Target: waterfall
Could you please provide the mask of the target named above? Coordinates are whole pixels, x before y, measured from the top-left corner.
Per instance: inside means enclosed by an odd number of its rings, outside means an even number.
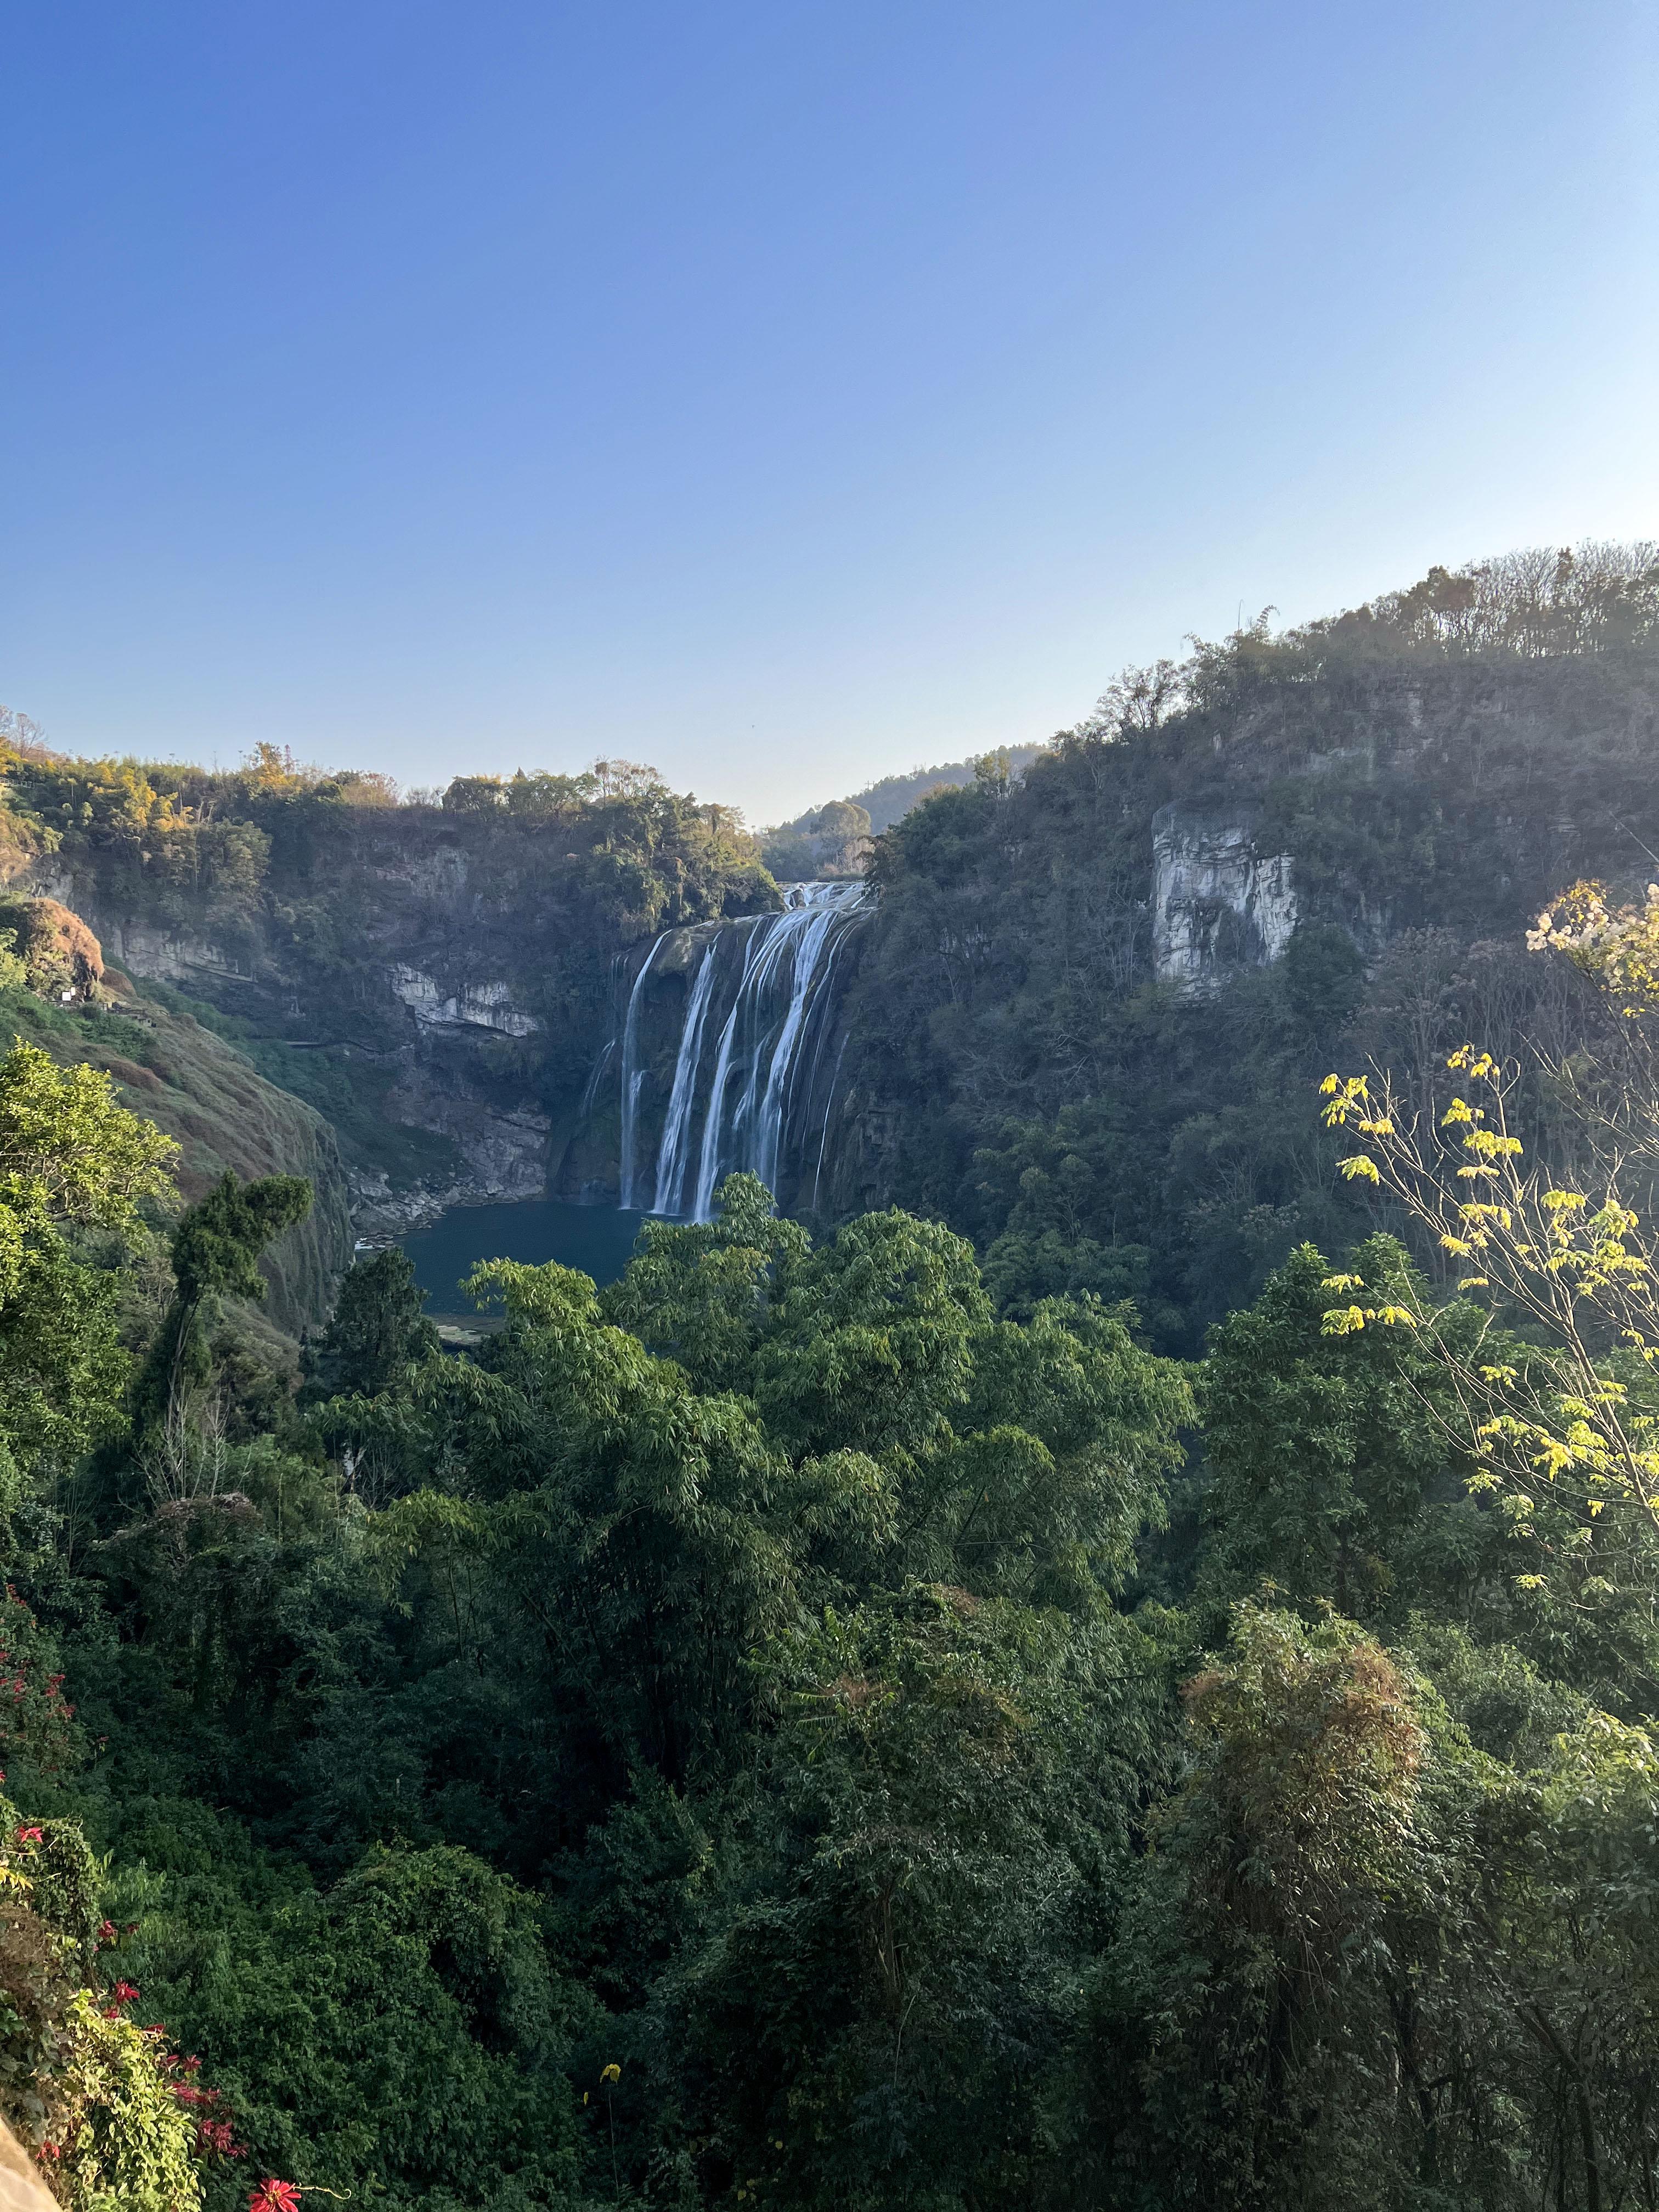
[[[709,943],[699,964],[690,998],[659,1154],[653,1212],[676,1215],[683,1212],[684,1166],[702,1036],[719,965],[717,938]]]
[[[659,938],[653,945],[636,977],[629,997],[623,1029],[622,1074],[620,1205],[626,1210],[635,1206],[635,1159],[639,1098],[644,1079],[640,1051],[639,1022],[642,990],[654,959],[664,940]]]
[[[828,995],[815,988],[826,979],[839,922],[861,895],[862,885],[813,884],[797,887],[806,896],[752,933],[745,950],[744,974],[725,1027],[704,1121],[693,1218],[707,1220],[712,1213],[714,1193],[724,1172],[744,1167],[775,1191],[782,1129],[798,1070],[801,1037],[811,1006]],[[741,1037],[745,1073],[734,1109],[726,1115],[734,1046]],[[766,1019],[787,988],[781,1022],[769,1029]]]
[[[836,969],[867,906],[862,883],[787,885],[785,910],[719,924],[695,956],[654,1165],[641,1158],[642,1113],[649,1078],[644,1041],[649,989],[664,945],[684,933],[667,933],[651,947],[629,994],[621,1034],[621,1202],[625,1207],[647,1202],[655,1213],[705,1220],[712,1217],[714,1193],[724,1176],[741,1169],[754,1173],[773,1190],[792,1169],[818,1183],[841,1054],[836,1054],[828,1097],[822,1092],[823,1062],[832,1028]]]

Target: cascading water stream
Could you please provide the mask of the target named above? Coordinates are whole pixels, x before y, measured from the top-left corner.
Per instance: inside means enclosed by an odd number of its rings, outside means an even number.
[[[744,1167],[775,1190],[780,1146],[805,1024],[818,986],[827,973],[826,951],[835,942],[836,927],[861,893],[862,886],[801,886],[814,893],[852,891],[853,897],[807,896],[752,939],[743,980],[726,1024],[729,1037],[745,1031],[747,1073],[728,1127],[725,1116],[731,1061],[726,1036],[705,1118],[694,1214],[698,1220],[709,1218],[722,1168]],[[776,997],[786,970],[790,982],[782,1024],[769,1036],[763,1029],[768,1006]]]
[[[690,998],[659,1154],[653,1211],[661,1215],[682,1212],[685,1158],[702,1030],[719,966],[716,939],[708,945],[698,967]]]
[[[630,994],[623,1028],[620,1188],[620,1204],[623,1209],[632,1209],[638,1203],[635,1194],[638,1105],[645,1073],[641,1060],[639,1023],[643,987],[664,939],[659,939],[653,945],[636,977]]]
[[[653,1176],[641,1152],[641,1110],[648,1075],[642,1044],[649,985],[669,933],[651,947],[630,991],[621,1036],[621,1202],[669,1216],[709,1219],[718,1184],[728,1173],[746,1169],[774,1188],[791,1163],[821,1175],[833,1094],[814,1112],[834,1001],[836,968],[866,901],[864,885],[855,882],[790,885],[783,912],[720,924],[704,944],[692,971]]]

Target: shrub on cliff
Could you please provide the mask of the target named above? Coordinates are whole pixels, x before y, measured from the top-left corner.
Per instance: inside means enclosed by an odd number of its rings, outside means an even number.
[[[0,902],[0,932],[9,933],[15,957],[22,963],[23,978],[30,988],[45,995],[58,996],[66,992],[85,998],[103,981],[102,951],[97,938],[78,915],[52,899],[36,897]]]

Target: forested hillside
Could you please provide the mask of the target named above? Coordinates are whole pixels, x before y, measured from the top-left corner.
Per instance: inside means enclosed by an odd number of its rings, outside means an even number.
[[[439,2212],[744,2211],[1600,2212],[1659,2206],[1659,1291],[1648,1224],[1659,1137],[1659,563],[1640,550],[1450,575],[1306,632],[1251,631],[1126,683],[1018,780],[994,760],[879,841],[864,956],[842,1012],[849,1066],[836,1219],[784,1220],[753,1177],[728,1177],[709,1223],[652,1222],[619,1281],[497,1261],[474,1279],[503,1322],[464,1356],[441,1351],[401,1251],[359,1255],[300,1353],[257,1322],[288,1296],[280,1257],[331,1203],[325,1158],[305,1173],[230,1148],[233,1127],[309,1084],[360,1191],[421,1174],[413,1086],[474,1103],[500,1050],[490,1113],[584,1084],[616,955],[661,923],[765,908],[778,894],[735,825],[642,780],[550,793],[463,781],[438,805],[378,805],[265,760],[232,784],[15,756],[2,987],[16,1039],[0,1066],[0,2110],[75,2212],[283,2212],[335,2200]],[[98,975],[88,914],[196,989]]]
[[[929,799],[881,840],[872,865],[879,910],[847,1019],[848,1085],[836,1205],[894,1200],[943,1215],[977,1239],[997,1296],[1018,1308],[1059,1289],[1135,1296],[1164,1344],[1188,1351],[1304,1237],[1339,1241],[1363,1226],[1309,1124],[1307,1085],[1340,1060],[1423,1073],[1469,1035],[1506,1054],[1568,1055],[1578,1018],[1571,977],[1528,957],[1523,931],[1555,891],[1583,877],[1634,896],[1659,866],[1659,618],[1649,556],[1522,556],[1455,578],[1438,570],[1413,592],[1300,632],[1273,635],[1263,623],[1188,659],[1129,674],[1092,720],[1047,747],[1020,779],[990,761],[974,786]]]

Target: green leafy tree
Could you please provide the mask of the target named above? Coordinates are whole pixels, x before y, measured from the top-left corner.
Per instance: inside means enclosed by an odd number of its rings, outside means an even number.
[[[1228,1650],[1185,1685],[1192,1769],[1156,1816],[1155,1842],[1103,1965],[1081,2080],[1070,2202],[1170,2200],[1212,2206],[1381,2207],[1398,2201],[1397,2142],[1375,2111],[1378,2091],[1363,2038],[1387,2020],[1374,1970],[1404,1898],[1422,1882],[1421,1800],[1430,1743],[1410,1686],[1390,1656],[1352,1624],[1333,1620],[1310,1629],[1290,1614],[1246,1606],[1235,1613]]]
[[[422,1814],[501,1822],[501,1848],[544,1854],[548,1827],[563,1848],[643,1771],[683,1790],[718,1786],[742,1765],[759,1716],[751,1654],[815,1616],[921,1578],[1096,1615],[1130,1572],[1142,1525],[1156,1517],[1192,1402],[1182,1374],[1136,1346],[1121,1316],[1088,1303],[1051,1302],[1026,1325],[994,1321],[966,1243],[901,1214],[868,1217],[815,1250],[797,1226],[773,1223],[759,1187],[733,1179],[718,1224],[651,1237],[623,1283],[602,1299],[574,1272],[497,1262],[477,1275],[476,1289],[502,1297],[507,1324],[479,1362],[433,1362],[373,1416],[411,1472],[410,1491],[371,1528],[368,1549],[407,1618],[403,1670],[385,1697],[352,1692],[331,1711],[314,1755],[342,1823],[379,1834],[392,1817],[413,1818],[409,1762],[431,1776]],[[605,1317],[629,1313],[648,1342]]]
[[[176,1145],[118,1103],[109,1077],[84,1066],[60,1069],[41,1050],[19,1039],[0,1062],[0,1444],[15,1486],[20,1471],[38,1466],[63,1471],[116,1423],[127,1369],[116,1328],[116,1283],[111,1273],[77,1258],[72,1241],[79,1232],[106,1231],[121,1245],[143,1233],[139,1207],[167,1194]]]
[[[423,1317],[423,1297],[410,1257],[395,1245],[355,1261],[341,1279],[333,1312],[326,1327],[307,1352],[307,1396],[320,1398],[347,1395],[374,1398],[389,1389],[407,1368],[441,1349],[435,1328]]]
[[[195,1413],[195,1401],[211,1382],[214,1365],[210,1334],[224,1297],[264,1301],[267,1287],[256,1263],[269,1244],[309,1212],[312,1188],[305,1178],[276,1176],[243,1182],[228,1172],[213,1190],[184,1213],[169,1240],[175,1291],[137,1389],[140,1430],[159,1431],[176,1454]]]
[[[325,1891],[251,1854],[240,1856],[211,1820],[157,1804],[134,1842],[145,1841],[156,1865],[145,1893],[135,1883],[139,1922],[122,1958],[188,2043],[209,2051],[256,2168],[308,2185],[441,2211],[458,2203],[507,2212],[568,2204],[576,2198],[583,2160],[576,2100],[564,2065],[588,2008],[553,1969],[536,1901],[472,1855],[455,1848],[372,1852]],[[246,2201],[228,2172],[209,2190],[214,2212]]]
[[[707,1939],[665,1978],[665,2050],[679,2056],[671,2088],[689,2101],[692,2133],[708,2145],[702,2176],[708,2199],[730,2191],[799,2207],[1024,2207],[1041,2191],[1041,2099],[1076,2011],[1075,1948],[1091,1916],[1091,1885],[1126,1856],[1133,1775],[1146,1748],[1148,1681],[1143,1642],[1121,1623],[1085,1626],[945,1588],[915,1585],[773,1649],[765,1669],[780,1711],[746,1839],[704,1913]]]
[[[1301,1246],[1269,1279],[1258,1299],[1212,1331],[1199,1389],[1208,1480],[1203,1507],[1207,1534],[1200,1587],[1206,1602],[1220,1607],[1269,1584],[1288,1599],[1368,1622],[1402,1620],[1415,1607],[1466,1612],[1479,1579],[1501,1571],[1502,1531],[1466,1489],[1471,1461],[1455,1449],[1452,1401],[1437,1352],[1413,1329],[1374,1330],[1351,1344],[1327,1333],[1326,1317],[1352,1303],[1351,1282],[1364,1280],[1367,1296],[1405,1310],[1425,1304],[1424,1285],[1395,1240],[1377,1236],[1355,1249],[1341,1277],[1311,1244]],[[1480,1317],[1468,1307],[1441,1320],[1444,1340],[1475,1344]]]

